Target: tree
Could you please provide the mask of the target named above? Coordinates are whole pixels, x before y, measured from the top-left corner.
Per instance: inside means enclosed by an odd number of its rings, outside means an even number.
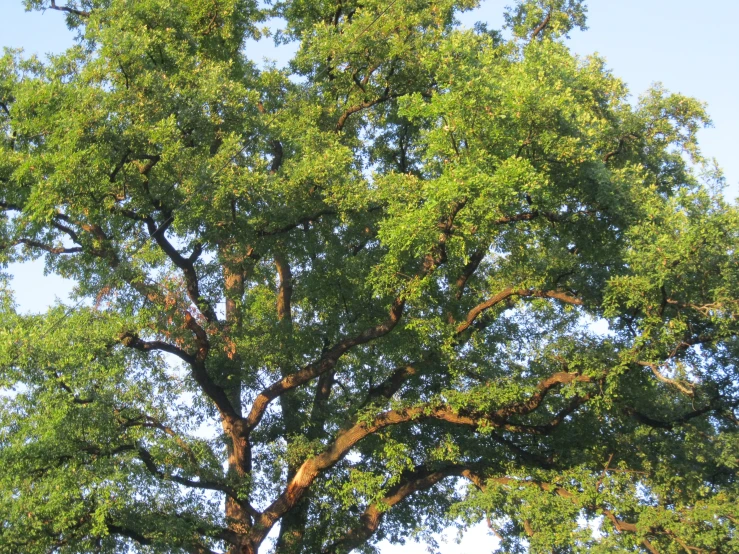
[[[47,270],[76,281],[77,304],[34,315],[18,314],[6,285],[1,296],[0,553],[168,552],[252,554],[272,548],[279,553],[371,552],[379,539],[426,538],[449,523],[487,520],[505,552],[737,552],[739,356],[739,212],[720,195],[720,174],[705,171],[695,133],[709,121],[701,102],[654,87],[632,106],[625,87],[597,57],[573,57],[562,38],[586,20],[580,0],[525,0],[507,11],[507,31],[459,28],[454,13],[474,7],[475,0],[281,1],[264,6],[252,0],[73,0],[64,6],[45,0],[25,0],[29,9],[58,9],[78,35],[77,46],[44,62],[7,50],[0,64],[0,197],[3,263],[45,256]],[[280,18],[276,44],[298,46],[289,68],[258,67],[244,46],[268,17]]]

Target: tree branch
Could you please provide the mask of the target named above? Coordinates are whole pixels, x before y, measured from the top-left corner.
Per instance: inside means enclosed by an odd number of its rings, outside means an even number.
[[[55,255],[62,254],[70,254],[79,253],[83,251],[82,247],[73,247],[69,248],[63,247],[54,247],[35,240],[22,238],[15,241],[12,245],[18,245],[22,244],[28,247],[42,250]]]
[[[515,289],[508,287],[493,297],[470,310],[464,322],[456,328],[457,335],[468,329],[479,315],[485,311],[512,296],[526,297],[553,298],[572,305],[583,305],[582,300],[563,291],[544,291],[533,289]]]
[[[388,510],[405,499],[412,494],[432,487],[444,478],[452,476],[462,476],[468,469],[464,466],[455,464],[435,469],[431,469],[425,466],[419,466],[401,476],[399,483],[389,489],[381,501],[374,502],[367,507],[359,519],[358,525],[351,529],[335,542],[322,550],[322,554],[345,554],[364,544],[378,529],[385,514]]]
[[[642,424],[650,427],[667,430],[671,430],[682,425],[695,418],[706,414],[713,411],[721,409],[712,403],[700,409],[689,412],[669,421],[656,419],[640,412],[633,408],[629,407],[624,408],[624,412],[632,417]]]
[[[208,373],[204,363],[208,347],[207,343],[201,346],[197,354],[193,355],[173,345],[160,341],[143,341],[135,333],[127,332],[120,336],[121,343],[125,346],[145,352],[156,350],[167,352],[179,357],[190,366],[192,376],[206,396],[212,400],[222,416],[230,425],[234,425],[240,417],[229,399],[223,388],[216,384]],[[190,315],[186,313],[186,325],[197,334],[200,341],[207,340],[207,336]]]
[[[0,209],[4,210],[5,211],[14,211],[21,212],[23,208],[19,205],[18,205],[4,201],[0,201]],[[5,182],[3,179],[1,182]]]
[[[532,40],[537,37],[540,33],[544,31],[550,22],[552,13],[550,9],[545,18],[534,30],[531,37]]]
[[[478,250],[471,255],[469,261],[465,266],[461,275],[456,281],[455,285],[457,290],[456,295],[457,301],[461,298],[464,292],[467,283],[479,266],[485,256],[485,252],[481,250]]]
[[[538,384],[536,388],[537,392],[531,396],[528,400],[522,402],[518,402],[499,409],[493,414],[493,418],[500,421],[506,420],[510,417],[516,415],[526,415],[536,410],[551,390],[562,385],[577,382],[590,383],[596,380],[592,377],[576,373],[562,372],[558,372]]]
[[[76,244],[81,245],[78,233],[73,229],[67,225],[58,221],[52,221],[51,225],[58,230],[64,233]],[[55,220],[60,220],[65,221],[68,219],[62,214],[55,214]]]
[[[190,258],[186,258],[181,255],[167,239],[162,228],[165,224],[158,226],[152,217],[147,217],[145,220],[151,239],[152,237],[167,256],[183,273],[188,296],[193,303],[201,312],[209,323],[214,323],[218,321],[217,316],[213,308],[208,301],[201,296],[199,289],[199,280],[194,267],[194,263],[202,252],[202,247],[197,244]],[[167,219],[171,219],[171,214]]]
[[[292,279],[292,272],[286,256],[280,252],[276,252],[274,258],[275,265],[277,269],[279,277],[279,285],[277,303],[277,310],[278,320],[282,322],[287,326],[292,327],[292,317],[291,302],[293,290]]]
[[[558,425],[565,417],[589,399],[591,395],[577,397],[548,424],[543,426],[533,426],[513,425],[501,420],[499,415],[464,414],[445,405],[436,405],[426,404],[406,409],[386,411],[378,415],[370,422],[356,422],[340,431],[332,443],[321,453],[305,461],[296,472],[281,495],[256,519],[254,530],[255,544],[260,544],[276,521],[296,505],[320,473],[336,464],[359,442],[366,437],[390,426],[427,419],[435,419],[454,424],[477,428],[482,427],[500,428],[513,432],[544,434]],[[556,374],[542,383],[540,392],[565,382],[578,380],[579,374]],[[510,407],[500,410],[500,415],[520,413],[526,413],[528,403],[522,402],[523,407],[517,410]],[[497,442],[510,443],[504,439],[496,438]]]
[[[335,371],[331,370],[323,374],[319,377],[316,385],[310,417],[310,426],[308,432],[309,438],[318,438],[323,431],[326,419],[328,414],[326,405],[330,398],[333,386],[335,382]]]
[[[463,475],[471,480],[474,484],[483,490],[490,484],[511,488],[518,487],[533,487],[538,488],[544,491],[553,493],[574,503],[575,505],[592,509],[600,509],[613,525],[618,532],[627,532],[634,533],[638,532],[638,527],[634,524],[618,518],[613,511],[603,506],[597,506],[591,503],[583,503],[581,499],[574,493],[558,485],[546,482],[505,477],[485,478],[472,472],[467,472]],[[650,552],[657,553],[657,551],[646,538],[641,542]],[[649,531],[653,532],[656,530],[652,529]]]
[[[338,212],[332,209],[326,208],[309,215],[301,218],[295,222],[286,225],[275,229],[267,230],[269,229],[257,230],[257,237],[266,237],[273,236],[285,233],[295,229],[300,226],[311,223],[326,215],[336,215]]]
[[[76,9],[72,8],[68,6],[57,6],[55,0],[51,0],[50,9],[69,13],[77,16],[81,18],[86,18],[90,16],[90,12]]]
[[[154,541],[143,534],[131,528],[112,523],[106,523],[107,530],[110,534],[117,535],[131,539],[143,546],[149,546],[154,544]],[[200,544],[191,544],[184,547],[190,554],[217,554],[217,553]]]
[[[197,481],[183,477],[166,473],[160,470],[156,465],[150,452],[142,447],[138,447],[137,452],[139,458],[150,473],[159,479],[174,482],[187,487],[222,492],[238,504],[254,517],[259,513],[247,502],[242,502],[239,498],[238,493],[230,487],[223,483],[200,479]]]
[[[365,406],[377,399],[389,399],[397,392],[408,379],[418,373],[417,364],[405,364],[398,367],[381,383],[371,388],[368,393],[367,397],[363,404]]]
[[[163,351],[175,355],[187,363],[192,364],[196,362],[196,358],[184,350],[172,344],[161,341],[144,341],[139,338],[137,334],[130,332],[125,332],[119,336],[119,340],[124,346],[144,352],[157,351]]]
[[[152,416],[143,414],[133,419],[129,419],[121,418],[121,425],[124,427],[142,427],[146,428],[157,429],[173,439],[177,444],[186,454],[188,458],[193,465],[197,465],[197,459],[194,453],[186,441],[171,428]],[[115,414],[120,417],[119,409]]]
[[[122,536],[133,540],[144,546],[152,545],[152,541],[146,537],[142,534],[135,530],[114,524],[108,523],[107,528],[109,533]]]
[[[344,127],[349,117],[354,114],[383,102],[402,96],[402,94],[391,93],[388,87],[382,96],[352,106],[346,109],[339,118],[336,125],[336,132],[341,131]]]
[[[639,365],[650,368],[655,376],[659,381],[674,387],[682,393],[690,397],[694,397],[695,393],[695,387],[690,383],[686,383],[673,379],[667,377],[659,371],[659,364],[646,362],[637,362]]]
[[[323,353],[319,359],[305,366],[300,370],[277,381],[262,391],[256,398],[248,415],[245,419],[246,429],[253,429],[261,420],[270,402],[284,393],[310,381],[322,374],[333,369],[341,356],[356,346],[368,343],[389,333],[398,323],[402,315],[405,304],[404,300],[396,299],[391,306],[389,317],[381,323],[364,331],[356,336],[342,340],[337,345]]]

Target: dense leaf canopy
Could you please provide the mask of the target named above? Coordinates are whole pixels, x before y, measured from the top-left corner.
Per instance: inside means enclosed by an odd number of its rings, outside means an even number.
[[[695,133],[709,122],[701,102],[654,87],[635,102],[599,57],[575,57],[566,46],[566,33],[586,23],[580,0],[525,0],[508,9],[506,30],[461,29],[454,15],[476,6],[475,0],[288,0],[262,4],[249,0],[24,0],[28,9],[54,9],[78,35],[77,46],[43,61],[9,49],[0,60],[0,245],[3,263],[44,257],[48,271],[76,281],[76,303],[33,316],[19,313],[6,285],[0,300],[0,553],[150,552],[319,553],[374,552],[377,541],[431,540],[436,529],[487,520],[505,552],[738,552],[739,210],[722,199],[716,173],[705,172]],[[249,55],[270,22],[277,45],[297,51],[286,68],[260,64]]]

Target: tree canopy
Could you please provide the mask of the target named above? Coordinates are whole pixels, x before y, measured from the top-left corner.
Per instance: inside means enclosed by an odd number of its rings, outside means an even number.
[[[0,60],[0,255],[4,264],[44,257],[47,271],[76,281],[74,302],[31,315],[18,312],[6,279],[0,304],[0,553],[375,553],[377,541],[428,540],[447,525],[487,521],[504,552],[738,552],[739,210],[721,196],[720,175],[706,169],[695,135],[709,121],[702,102],[655,87],[635,101],[598,56],[577,57],[566,47],[566,33],[586,23],[582,0],[521,0],[506,12],[506,29],[461,28],[455,15],[478,5],[475,0],[284,0],[69,0],[24,0],[27,9],[53,9],[78,36],[75,47],[44,60],[8,49]],[[297,49],[286,68],[253,60],[248,40],[265,37],[268,22],[277,47]]]

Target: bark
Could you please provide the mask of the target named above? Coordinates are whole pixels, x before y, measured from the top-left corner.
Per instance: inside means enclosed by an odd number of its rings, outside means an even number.
[[[275,255],[275,265],[279,278],[279,283],[276,307],[281,341],[281,350],[285,354],[281,364],[281,374],[284,379],[291,373],[290,369],[292,364],[290,355],[292,335],[292,306],[293,280],[291,268],[288,260],[284,254],[278,251]],[[282,517],[276,548],[276,552],[282,554],[291,554],[300,552],[307,521],[307,499],[305,499]],[[287,391],[279,397],[288,450],[292,441],[291,437],[301,432],[299,417],[299,403],[295,397],[294,391]],[[287,469],[288,480],[292,480],[300,464],[290,464]]]
[[[241,480],[247,477],[251,470],[251,455],[248,435],[241,419],[241,365],[239,357],[231,342],[229,335],[240,328],[242,322],[238,302],[244,295],[244,271],[239,259],[224,255],[225,261],[223,268],[226,302],[226,325],[224,329],[224,337],[227,350],[227,356],[230,360],[230,385],[226,391],[239,419],[234,422],[223,421],[223,427],[229,439],[227,447],[229,477]],[[229,554],[251,554],[256,552],[250,542],[243,539],[248,535],[252,524],[251,517],[243,507],[227,496],[225,504],[226,519],[229,531],[233,532],[239,539],[240,544],[234,545],[229,549]]]

